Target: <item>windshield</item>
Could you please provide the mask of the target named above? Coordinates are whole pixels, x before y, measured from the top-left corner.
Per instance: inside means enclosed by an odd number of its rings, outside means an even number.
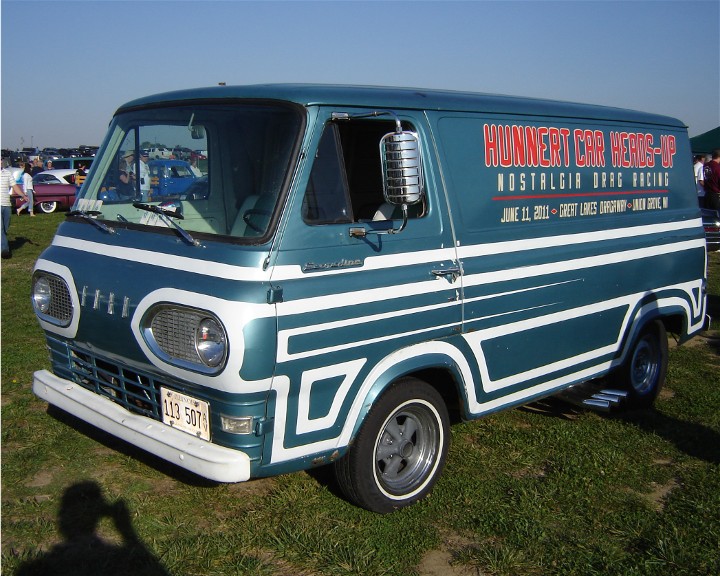
[[[99,213],[98,219],[153,227],[169,227],[167,219],[133,204],[169,206],[182,217],[180,223],[184,229],[196,233],[258,239],[266,234],[288,173],[295,144],[298,139],[302,118],[297,109],[275,105],[248,104],[222,105],[178,106],[126,112],[114,118],[103,150],[95,161],[75,206],[76,210]]]

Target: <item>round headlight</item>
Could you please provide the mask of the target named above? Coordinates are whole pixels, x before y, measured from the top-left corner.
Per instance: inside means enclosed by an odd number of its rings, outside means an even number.
[[[204,318],[198,325],[195,335],[196,347],[200,359],[208,366],[213,368],[219,366],[224,360],[226,353],[226,339],[224,331],[217,321],[211,318]]]
[[[52,291],[48,277],[40,276],[33,285],[33,300],[36,310],[43,314],[47,314],[49,312],[52,299]]]

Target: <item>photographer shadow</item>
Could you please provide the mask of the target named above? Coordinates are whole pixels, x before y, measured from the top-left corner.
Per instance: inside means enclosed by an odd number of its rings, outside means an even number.
[[[171,576],[160,562],[139,539],[133,528],[126,502],[121,499],[111,504],[105,500],[97,483],[89,481],[75,484],[67,488],[64,492],[58,517],[58,528],[65,540],[41,556],[20,566],[16,576],[95,576],[99,575],[108,576],[132,575],[137,576]],[[110,518],[122,541],[120,545],[103,539],[96,533],[102,518]]]

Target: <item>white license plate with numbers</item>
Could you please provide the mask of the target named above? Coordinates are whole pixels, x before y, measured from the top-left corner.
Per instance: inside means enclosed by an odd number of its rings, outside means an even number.
[[[205,440],[210,440],[209,407],[207,402],[161,387],[161,406],[163,423],[191,434]]]

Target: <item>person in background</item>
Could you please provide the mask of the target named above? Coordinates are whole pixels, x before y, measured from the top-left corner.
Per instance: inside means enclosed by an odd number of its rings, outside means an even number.
[[[190,163],[191,170],[195,176],[199,178],[203,175],[200,169],[198,168],[197,163],[197,158],[191,158],[189,163]]]
[[[130,180],[128,173],[124,170],[119,170],[118,183],[116,189],[119,199],[123,199],[134,198],[135,192]]]
[[[713,151],[711,160],[705,164],[703,176],[705,193],[705,207],[714,210],[720,210],[720,148]]]
[[[48,160],[46,164],[46,170],[53,170],[53,164],[52,160]]]
[[[3,259],[11,258],[12,254],[9,246],[8,235],[8,231],[11,219],[12,205],[11,195],[13,192],[19,196],[23,196],[22,190],[15,180],[12,173],[8,168],[10,164],[8,159],[2,158],[2,168],[0,184],[0,204],[2,212],[2,220],[1,255]]]
[[[704,178],[703,174],[704,162],[704,158],[701,154],[694,156],[694,162],[693,166],[694,172],[699,205],[701,208],[705,207],[705,199]]]
[[[75,174],[75,183],[78,188],[80,188],[84,182],[86,178],[87,174],[84,164],[79,164]]]
[[[150,194],[150,185],[151,181],[149,168],[147,163],[149,159],[149,153],[143,150],[140,155],[139,172],[139,179],[141,195],[141,202],[147,202]]]
[[[24,194],[24,202],[16,211],[18,217],[22,211],[27,208],[29,215],[34,217],[34,190],[32,176],[32,167],[30,163],[25,163],[22,177],[22,181]]]
[[[32,174],[31,174],[33,177],[44,170],[42,162],[38,156],[33,162],[32,170]]]
[[[144,202],[148,201],[150,190],[150,175],[149,168],[147,164],[150,155],[145,151],[141,151],[140,156],[140,161],[137,166],[134,162],[134,151],[128,151],[124,157],[127,163],[130,180],[134,188],[139,183],[141,195],[141,201]],[[135,173],[139,169],[139,175]]]

